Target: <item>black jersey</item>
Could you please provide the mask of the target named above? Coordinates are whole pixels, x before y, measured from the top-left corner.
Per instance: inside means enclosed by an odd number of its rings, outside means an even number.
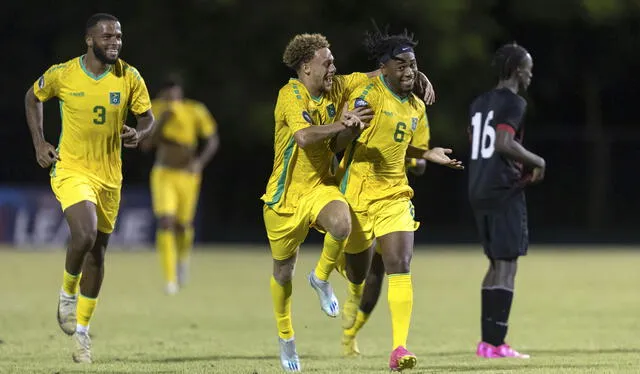
[[[516,141],[521,142],[524,133],[521,123],[526,107],[526,101],[520,96],[505,87],[485,92],[474,100],[470,107],[470,123],[469,132],[471,144],[470,159],[468,165],[469,175],[468,193],[471,204],[476,208],[494,208],[499,206],[510,197],[522,191],[522,165],[501,155],[495,151],[496,131],[499,129],[512,132]]]

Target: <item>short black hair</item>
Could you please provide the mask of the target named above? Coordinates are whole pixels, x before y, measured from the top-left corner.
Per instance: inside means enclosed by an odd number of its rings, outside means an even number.
[[[97,25],[98,22],[103,21],[112,21],[119,22],[119,20],[114,16],[110,14],[106,13],[97,13],[93,15],[87,20],[86,27],[85,31],[88,33],[90,29]]]
[[[381,62],[384,56],[392,56],[393,52],[399,47],[405,46],[414,47],[419,43],[414,40],[414,34],[405,29],[403,33],[397,34],[389,35],[388,30],[389,26],[387,24],[382,31],[373,21],[374,31],[365,33],[364,45],[368,52],[371,59]]]
[[[523,47],[519,45],[514,41],[514,42],[503,45],[496,51],[492,61],[492,65],[496,71],[499,79],[504,80],[509,79],[521,65],[524,61],[528,53],[528,51]]]

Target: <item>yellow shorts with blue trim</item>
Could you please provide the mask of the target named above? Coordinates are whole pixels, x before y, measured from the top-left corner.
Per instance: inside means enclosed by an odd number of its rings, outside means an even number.
[[[371,203],[366,210],[358,211],[352,211],[352,230],[345,247],[344,253],[355,254],[363,252],[371,247],[375,239],[393,232],[416,231],[419,226],[419,222],[415,221],[415,209],[411,201],[408,197],[378,200]]]
[[[316,221],[319,214],[324,207],[332,201],[341,201],[347,204],[345,197],[336,186],[330,185],[322,185],[315,188],[307,194],[302,196],[298,201],[298,205],[294,213],[280,213],[265,204],[263,208],[263,215],[265,226],[269,240],[272,256],[276,260],[284,260],[293,256],[306,238],[310,227],[316,227]]]
[[[121,194],[121,189],[119,185],[117,188],[107,186],[92,179],[84,173],[65,170],[58,168],[51,178],[51,187],[57,199],[60,203],[63,211],[73,205],[83,201],[89,201],[96,205],[97,221],[97,227],[98,231],[108,234],[112,233],[115,227],[120,204]]]
[[[201,174],[197,173],[193,173],[182,169],[176,169],[159,166],[154,166],[151,171],[150,182],[152,198],[153,210],[156,217],[169,216],[175,217],[177,223],[184,225],[191,224],[196,212],[199,195],[201,180]]]

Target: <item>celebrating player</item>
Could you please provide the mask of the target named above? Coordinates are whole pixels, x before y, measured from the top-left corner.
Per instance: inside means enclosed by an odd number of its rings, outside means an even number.
[[[505,45],[497,50],[493,62],[498,71],[499,82],[495,88],[477,97],[470,106],[470,125],[471,155],[469,165],[469,179],[468,192],[484,251],[489,260],[489,268],[482,283],[481,300],[481,323],[482,339],[477,348],[477,355],[486,358],[513,357],[528,358],[528,355],[519,353],[505,343],[509,316],[512,303],[518,256],[526,255],[528,246],[527,212],[524,191],[525,184],[542,181],[545,173],[545,159],[528,151],[521,145],[525,127],[521,123],[525,113],[526,101],[517,93],[521,90],[526,90],[531,81],[533,63],[530,54],[522,47],[514,43]]]
[[[65,266],[57,313],[58,324],[65,333],[74,336],[76,347],[73,357],[75,362],[92,363],[89,324],[95,309],[104,274],[104,258],[110,235],[114,229],[119,206],[122,181],[121,162],[121,147],[134,148],[151,132],[154,119],[147,89],[144,80],[136,69],[119,58],[122,42],[121,25],[117,18],[108,14],[101,13],[91,16],[87,21],[85,39],[87,46],[86,54],[50,68],[39,78],[27,92],[25,99],[26,115],[39,165],[44,168],[51,167],[51,188],[60,203],[70,230],[70,242],[66,254]],[[54,147],[43,138],[43,102],[53,97],[59,98],[62,121],[62,128],[58,148]],[[138,126],[134,129],[123,124],[128,109],[136,116]]]
[[[146,148],[152,145],[157,146],[156,159],[150,178],[154,212],[157,220],[156,243],[165,279],[165,293],[174,295],[179,288],[185,285],[188,273],[190,254],[194,238],[194,230],[192,224],[198,200],[202,170],[216,153],[219,145],[219,138],[216,131],[216,123],[205,105],[197,101],[184,98],[182,83],[178,77],[168,77],[158,97],[152,101],[153,111],[157,119],[153,135],[143,144]],[[199,138],[207,140],[200,154],[196,153]]]
[[[340,170],[343,175],[340,187],[354,211],[353,228],[345,247],[345,254],[366,252],[376,239],[380,246],[384,267],[389,277],[388,300],[392,320],[393,342],[389,366],[393,370],[401,370],[414,367],[417,361],[415,356],[406,349],[407,339],[412,309],[413,295],[410,271],[410,263],[413,251],[413,235],[419,224],[414,220],[414,208],[411,202],[413,192],[408,183],[405,171],[405,157],[420,158],[457,169],[462,168],[461,163],[448,157],[451,150],[440,148],[426,149],[429,135],[424,103],[412,92],[418,72],[413,47],[417,44],[408,33],[390,35],[377,29],[364,41],[371,55],[380,65],[382,74],[370,80],[354,91],[349,101],[350,109],[368,105],[375,113],[370,127],[363,131],[346,149]],[[354,306],[346,309],[356,310],[359,301],[351,298],[347,300]],[[417,139],[424,147],[409,145],[413,138]]]

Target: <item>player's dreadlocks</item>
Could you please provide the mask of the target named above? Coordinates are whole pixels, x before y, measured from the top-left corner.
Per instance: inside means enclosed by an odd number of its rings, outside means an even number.
[[[373,21],[374,31],[372,32],[366,32],[365,37],[364,44],[370,56],[370,59],[375,60],[382,64],[402,52],[404,48],[408,47],[413,48],[419,43],[413,40],[414,34],[409,32],[405,29],[403,33],[391,35],[388,34],[388,25],[381,31]]]
[[[316,51],[323,48],[329,48],[330,45],[325,36],[318,34],[305,34],[307,33],[297,35],[290,41],[285,49],[283,56],[283,61],[286,66],[296,71],[299,69],[301,64],[309,61],[313,58]]]
[[[501,80],[509,79],[523,62],[528,52],[526,49],[514,42],[512,43],[506,44],[500,47],[496,52],[493,59],[492,66],[497,70],[498,78]]]

